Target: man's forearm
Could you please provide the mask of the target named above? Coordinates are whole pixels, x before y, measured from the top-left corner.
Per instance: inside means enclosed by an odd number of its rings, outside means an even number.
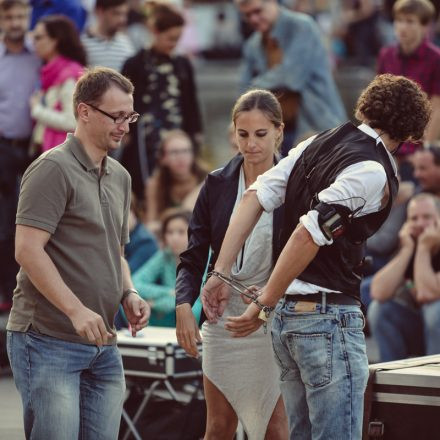
[[[440,299],[440,285],[438,277],[432,267],[431,256],[431,252],[429,248],[421,243],[418,244],[414,262],[414,278],[417,295],[416,299],[425,302],[432,300]]]
[[[320,247],[315,244],[310,234],[304,226],[300,225],[294,231],[280,255],[278,260],[263,293],[260,298],[260,302],[265,305],[271,306],[275,306],[278,301],[284,294],[288,287],[295,278],[300,275],[315,257]]]
[[[62,279],[60,274],[50,257],[44,249],[33,249],[27,248],[19,258],[19,263],[28,276],[32,283],[44,297],[56,307],[69,317],[83,305],[77,297]]]
[[[372,298],[381,302],[390,299],[395,293],[397,289],[404,281],[404,275],[413,254],[413,249],[404,247],[399,250],[397,255],[373,276],[371,287],[371,294]]]
[[[237,209],[233,215],[223,241],[220,252],[215,265],[215,269],[228,275],[236,258],[246,239],[258,221],[263,211],[262,207],[259,202],[255,191],[247,191],[244,195]]]

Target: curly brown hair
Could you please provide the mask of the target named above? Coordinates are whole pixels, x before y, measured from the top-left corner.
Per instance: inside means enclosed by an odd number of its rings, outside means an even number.
[[[355,111],[356,118],[361,121],[367,122],[370,127],[382,130],[389,135],[392,140],[400,142],[407,141],[417,141],[421,139],[430,117],[431,109],[428,97],[418,84],[411,80],[402,76],[397,76],[389,74],[377,75],[363,92],[358,100]]]

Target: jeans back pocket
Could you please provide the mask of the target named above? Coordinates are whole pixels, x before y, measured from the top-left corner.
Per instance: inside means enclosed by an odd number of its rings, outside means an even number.
[[[332,363],[333,337],[332,333],[315,333],[309,334],[289,333],[288,336],[289,349],[293,358],[297,364],[301,373],[301,378],[305,385],[312,387],[319,387],[324,386],[330,383],[332,379]]]

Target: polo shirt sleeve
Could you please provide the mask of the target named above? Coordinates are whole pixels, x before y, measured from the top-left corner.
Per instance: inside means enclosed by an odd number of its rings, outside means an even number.
[[[48,232],[52,235],[56,231],[58,224],[64,213],[68,199],[68,186],[66,178],[59,164],[49,159],[37,159],[26,171],[22,179],[16,219],[16,224],[34,227]]]

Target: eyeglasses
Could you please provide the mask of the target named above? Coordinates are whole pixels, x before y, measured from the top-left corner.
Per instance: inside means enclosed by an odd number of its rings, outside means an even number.
[[[90,107],[113,120],[114,123],[119,125],[123,123],[127,120],[129,124],[133,123],[137,121],[140,115],[139,114],[135,112],[128,115],[124,115],[116,116],[116,117],[108,113],[89,103],[86,104],[90,106]]]

